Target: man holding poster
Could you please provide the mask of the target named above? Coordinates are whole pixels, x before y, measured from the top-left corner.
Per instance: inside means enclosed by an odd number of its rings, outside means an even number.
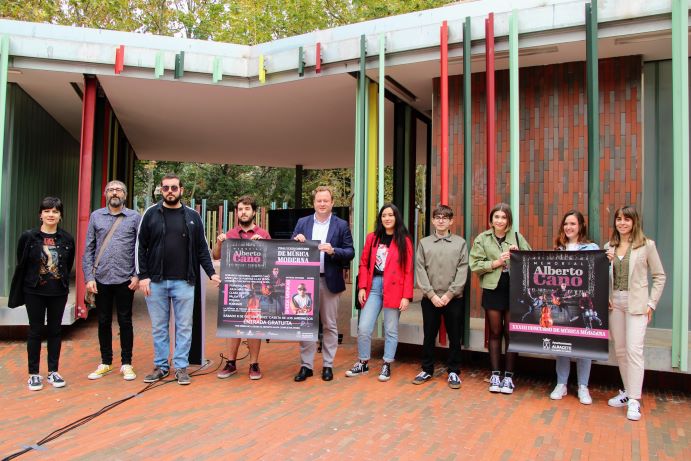
[[[318,248],[320,256],[319,302],[315,301],[323,329],[322,353],[323,357],[322,379],[330,382],[333,378],[333,362],[338,344],[337,315],[340,293],[345,290],[343,271],[354,257],[353,239],[347,222],[332,214],[334,201],[331,189],[325,186],[319,186],[312,192],[315,214],[304,217],[299,220],[293,233],[293,239],[299,242],[314,240],[319,241]],[[313,375],[313,368],[317,337],[300,342],[301,367],[294,379],[299,383]],[[286,293],[291,293],[290,288],[286,286]]]
[[[248,195],[242,195],[236,202],[236,213],[238,225],[224,234],[219,234],[217,238],[217,243],[213,250],[213,258],[217,260],[221,258],[221,247],[224,240],[229,239],[249,239],[254,240],[271,238],[267,231],[256,225],[254,222],[257,206],[255,199]],[[262,379],[262,375],[259,366],[258,361],[261,344],[261,339],[248,339],[247,343],[250,355],[249,378],[252,380]],[[237,372],[236,361],[239,348],[241,342],[241,338],[230,338],[230,355],[224,368],[218,372],[217,377],[221,379],[225,379],[233,375]]]

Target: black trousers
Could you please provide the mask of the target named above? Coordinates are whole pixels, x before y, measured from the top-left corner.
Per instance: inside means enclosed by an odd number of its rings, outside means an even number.
[[[42,333],[43,326],[47,324],[48,372],[58,371],[61,346],[61,323],[68,295],[47,296],[25,293],[25,301],[29,322],[29,329],[27,342],[28,368],[29,374],[38,374],[40,367],[40,357]]]
[[[428,298],[424,297],[421,302],[423,318],[423,330],[424,334],[423,351],[422,370],[429,374],[433,374],[434,370],[436,338],[438,334],[441,322],[443,316],[449,341],[449,352],[447,364],[448,372],[460,373],[461,342],[464,318],[464,305],[463,298],[453,298],[444,308],[436,308]]]
[[[102,284],[97,281],[96,307],[99,322],[98,333],[102,364],[111,365],[113,360],[112,339],[113,302],[115,302],[120,333],[121,361],[123,365],[132,363],[133,336],[132,309],[134,292],[128,288],[130,281],[114,285]]]

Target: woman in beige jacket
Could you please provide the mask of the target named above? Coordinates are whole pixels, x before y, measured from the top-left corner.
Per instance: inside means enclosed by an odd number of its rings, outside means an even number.
[[[664,287],[666,277],[654,242],[644,236],[639,215],[633,206],[624,206],[614,212],[614,227],[610,240],[605,246],[610,263],[610,329],[615,347],[615,351],[624,388],[619,394],[608,401],[609,405],[615,407],[627,406],[627,418],[636,421],[641,418],[640,402],[644,372],[644,342],[647,325],[651,320]],[[652,290],[648,286],[648,273],[652,276]]]

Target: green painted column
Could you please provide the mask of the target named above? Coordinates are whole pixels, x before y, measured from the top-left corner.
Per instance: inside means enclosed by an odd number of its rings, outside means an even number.
[[[464,177],[464,206],[463,210],[464,222],[464,236],[469,248],[472,241],[472,192],[473,188],[472,173],[472,116],[471,93],[472,84],[471,53],[471,17],[466,17],[463,27],[463,115]],[[469,270],[464,292],[465,314],[463,345],[469,346],[470,326],[470,291],[471,279]]]
[[[672,0],[672,57],[673,119],[673,188],[674,192],[673,241],[674,254],[673,263],[673,325],[672,366],[686,372],[688,367],[689,282],[690,278],[689,263],[690,250],[688,229],[691,202],[689,184],[689,99],[688,60],[688,0]]]
[[[510,102],[510,132],[509,137],[510,159],[510,204],[513,211],[513,230],[518,231],[520,227],[520,157],[519,130],[519,74],[518,51],[518,34],[517,13],[515,9],[510,16],[509,31],[509,80],[510,92],[509,96]]]
[[[5,35],[0,38],[0,167],[4,168],[4,149],[5,143],[4,141],[5,133],[7,97],[8,75],[9,51],[9,37]],[[0,171],[0,219],[3,219],[5,216],[3,204],[3,173]],[[4,228],[4,221],[0,225],[0,229]]]
[[[383,34],[379,36],[379,66],[378,119],[378,183],[378,210],[384,205],[384,178],[385,168],[384,164],[385,148],[384,138],[385,134],[385,53],[386,40]]]
[[[599,109],[598,60],[598,33],[597,0],[593,0],[591,4],[586,4],[586,65],[587,99],[588,150],[588,217],[590,225],[591,238],[596,242],[601,242],[601,228],[600,203],[601,199],[600,188],[600,166]]]
[[[352,265],[352,293],[354,301],[357,294],[357,287],[355,283],[355,277],[358,273],[359,261],[364,241],[364,226],[366,187],[366,173],[365,166],[367,141],[366,137],[367,109],[367,88],[368,80],[366,76],[366,37],[362,34],[360,42],[361,51],[360,60],[360,69],[357,81],[356,116],[355,151],[353,180],[352,227],[355,255]],[[352,317],[358,316],[353,304]]]

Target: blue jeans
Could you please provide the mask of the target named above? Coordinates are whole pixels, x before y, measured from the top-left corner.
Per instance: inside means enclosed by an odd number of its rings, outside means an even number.
[[[372,286],[368,297],[365,304],[361,309],[358,327],[358,351],[359,359],[363,361],[370,359],[371,353],[371,337],[380,311],[384,310],[384,330],[385,334],[384,361],[390,363],[394,361],[398,340],[398,327],[400,312],[398,308],[383,308],[383,277],[379,276],[375,276],[372,282]]]
[[[184,280],[165,280],[150,283],[151,294],[145,298],[151,320],[154,351],[154,366],[164,369],[169,369],[168,360],[170,349],[169,327],[171,302],[173,307],[175,322],[175,346],[173,360],[174,369],[186,368],[189,364],[189,353],[191,345],[194,302],[194,285],[190,284]]]
[[[570,367],[571,361],[569,357],[561,356],[556,356],[556,362],[557,384],[567,384],[570,371]],[[576,358],[577,368],[577,377],[578,385],[588,386],[589,377],[591,369],[592,360],[584,358]]]

